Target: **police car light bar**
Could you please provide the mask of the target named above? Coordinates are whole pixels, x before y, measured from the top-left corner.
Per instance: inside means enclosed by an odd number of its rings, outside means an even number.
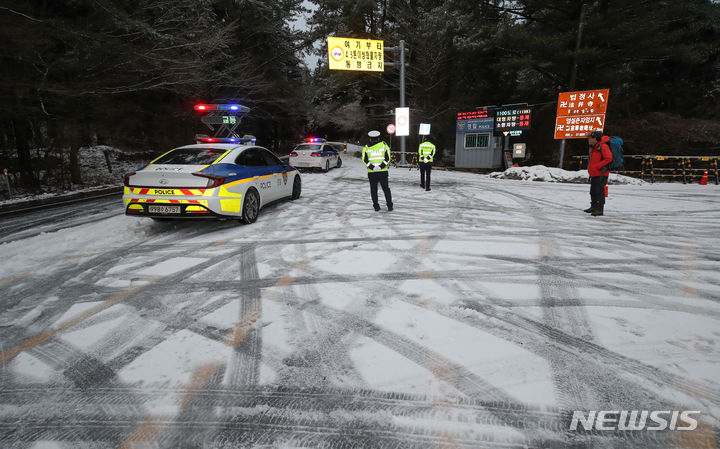
[[[310,143],[314,143],[325,142],[326,140],[322,138],[311,137],[306,139],[306,142]]]
[[[234,138],[205,137],[196,137],[196,142],[201,143],[252,143],[256,142],[256,138],[252,137]]]
[[[213,110],[238,111],[246,112],[250,110],[245,106],[238,104],[196,104],[193,108],[197,111],[201,111],[201,112]]]

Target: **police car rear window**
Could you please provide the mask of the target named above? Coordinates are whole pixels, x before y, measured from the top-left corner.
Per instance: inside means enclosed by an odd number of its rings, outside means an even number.
[[[296,147],[294,151],[321,151],[322,147],[321,145],[313,144],[301,144]]]
[[[207,165],[214,162],[225,153],[226,150],[210,148],[185,148],[181,149],[176,149],[164,155],[153,163],[156,164],[166,164],[189,165]]]

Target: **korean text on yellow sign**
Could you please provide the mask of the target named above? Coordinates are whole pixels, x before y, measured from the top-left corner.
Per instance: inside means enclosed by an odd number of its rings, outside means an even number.
[[[377,72],[384,72],[383,40],[371,40],[336,37],[328,37],[329,69],[334,70],[368,71]]]

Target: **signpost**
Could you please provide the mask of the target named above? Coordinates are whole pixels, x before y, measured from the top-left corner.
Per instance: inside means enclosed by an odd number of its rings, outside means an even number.
[[[383,72],[385,66],[399,66],[400,76],[400,109],[405,109],[405,70],[405,41],[400,39],[398,47],[388,47],[387,50],[397,51],[399,62],[384,63],[384,42],[380,40],[359,39],[343,37],[328,37],[328,67],[332,70],[360,71],[371,72]],[[405,137],[409,135],[409,112],[402,118],[396,116],[396,133],[400,136],[401,156],[401,164],[405,165]],[[404,130],[407,125],[407,132]]]
[[[410,134],[409,107],[400,107],[395,109],[396,120],[395,124],[397,136],[409,136]]]
[[[514,144],[513,145],[513,158],[516,159],[521,159],[525,158],[526,154],[526,144],[524,143],[516,143]]]
[[[603,131],[609,96],[609,89],[591,90],[559,93],[554,135],[554,139],[561,139],[559,168],[562,168],[564,156],[565,139],[573,139],[586,138],[589,133],[595,130]]]
[[[607,105],[609,94],[609,89],[594,90],[571,92],[563,92],[559,93],[558,100],[557,116],[564,116],[590,114],[605,114],[607,109]]]
[[[583,115],[560,117],[556,117],[555,135],[555,139],[587,138],[589,133],[597,129],[603,130],[605,121],[605,114],[595,114],[591,115]]]
[[[379,40],[358,39],[341,37],[328,37],[328,53],[329,69],[334,70],[364,71],[375,72],[384,72],[384,56],[383,41]]]

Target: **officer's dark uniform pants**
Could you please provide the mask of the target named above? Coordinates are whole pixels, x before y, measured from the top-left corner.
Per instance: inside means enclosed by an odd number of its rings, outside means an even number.
[[[369,179],[371,196],[374,207],[379,207],[378,198],[378,184],[379,182],[383,190],[387,207],[392,208],[393,206],[391,193],[388,182],[389,178],[388,171],[381,171],[377,172],[368,172],[368,177]]]
[[[595,176],[590,178],[590,186],[591,208],[602,211],[605,203],[604,188],[608,180],[608,176]]]
[[[430,188],[431,176],[432,166],[432,162],[425,163],[423,162],[419,162],[420,175],[421,185],[426,188]]]

